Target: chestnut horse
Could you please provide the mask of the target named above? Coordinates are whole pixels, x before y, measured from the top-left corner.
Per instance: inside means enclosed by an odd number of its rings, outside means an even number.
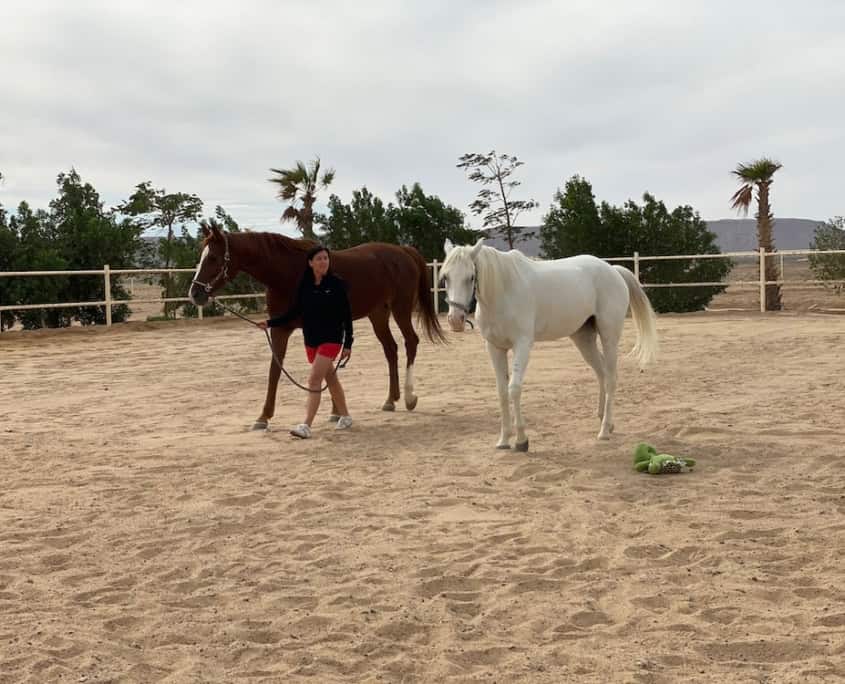
[[[417,310],[418,320],[431,342],[443,342],[445,338],[434,309],[426,263],[421,254],[413,247],[381,243],[367,243],[352,248],[331,252],[331,267],[347,284],[353,319],[368,317],[385,354],[389,369],[389,392],[382,410],[393,411],[400,397],[397,344],[390,330],[388,317],[392,314],[404,338],[406,353],[405,404],[408,411],[416,407],[413,367],[419,340],[412,323],[412,314]],[[222,231],[215,221],[200,224],[205,237],[201,258],[189,291],[190,300],[197,306],[205,305],[211,296],[242,270],[266,286],[267,309],[270,316],[277,316],[287,311],[307,266],[306,252],[316,243],[273,233],[229,233]],[[252,429],[266,429],[274,414],[277,388],[281,370],[271,359],[265,404]],[[302,324],[298,319],[288,326],[271,328],[272,347],[279,362],[283,362],[290,334]]]

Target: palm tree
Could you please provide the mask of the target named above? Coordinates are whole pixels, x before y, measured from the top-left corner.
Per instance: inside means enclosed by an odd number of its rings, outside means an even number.
[[[305,239],[316,240],[316,236],[313,230],[313,206],[316,200],[316,194],[318,190],[327,188],[333,180],[335,173],[334,169],[329,169],[320,176],[320,159],[318,157],[307,166],[298,160],[292,169],[270,169],[277,176],[268,180],[279,185],[277,196],[280,200],[292,203],[285,210],[281,217],[281,221],[290,220],[295,221]],[[298,201],[302,206],[297,206]]]
[[[738,178],[742,185],[731,198],[731,208],[746,215],[752,202],[756,189],[757,211],[756,215],[758,246],[768,252],[775,252],[773,225],[774,221],[769,198],[769,191],[775,173],[783,167],[779,162],[766,158],[762,158],[748,163],[740,163],[732,173]],[[780,285],[774,284],[765,286],[766,300],[766,310],[781,310],[782,306]],[[779,279],[779,269],[774,259],[765,259],[765,281],[775,281]]]

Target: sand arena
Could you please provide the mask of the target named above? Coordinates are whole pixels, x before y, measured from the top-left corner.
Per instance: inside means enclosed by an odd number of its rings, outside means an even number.
[[[0,499],[0,682],[276,682],[494,682],[822,682],[845,678],[845,471],[842,467],[845,319],[833,315],[728,315],[660,316],[661,362],[641,375],[630,361],[620,363],[615,432],[608,444],[595,441],[597,381],[569,340],[535,346],[522,395],[532,450],[528,455],[496,451],[498,408],[492,371],[478,333],[449,334],[448,348],[421,342],[416,372],[419,407],[412,413],[379,411],[387,392],[386,364],[368,325],[358,322],[352,362],[343,375],[356,425],[338,435],[326,424],[324,403],[311,442],[290,439],[286,428],[301,419],[303,395],[282,380],[276,416],[267,434],[248,430],[263,404],[269,355],[263,336],[236,319],[130,324],[104,329],[9,333],[0,337],[0,461],[3,477]],[[634,473],[630,466],[630,450],[641,439],[700,461],[695,473],[656,477]],[[306,365],[298,331],[291,340],[288,369],[304,378]],[[621,350],[634,344],[629,320]]]

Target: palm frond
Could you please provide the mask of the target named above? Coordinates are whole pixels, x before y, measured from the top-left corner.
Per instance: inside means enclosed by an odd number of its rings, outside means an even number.
[[[333,181],[336,173],[334,169],[328,169],[323,175],[321,181],[321,186],[326,189]]]
[[[298,209],[291,205],[285,209],[281,217],[282,221],[298,221],[300,213]]]
[[[294,199],[302,187],[306,185],[308,178],[308,174],[307,170],[302,162],[297,161],[295,167],[291,169],[281,169],[271,168],[271,172],[275,173],[276,177],[267,180],[278,185],[279,189],[276,196],[281,200],[286,201]]]
[[[746,215],[753,200],[753,185],[749,183],[746,183],[738,189],[731,199],[731,208]]]
[[[782,168],[782,164],[774,160],[765,157],[760,159],[745,163],[740,163],[732,173],[744,183],[756,183],[770,181],[775,173]]]

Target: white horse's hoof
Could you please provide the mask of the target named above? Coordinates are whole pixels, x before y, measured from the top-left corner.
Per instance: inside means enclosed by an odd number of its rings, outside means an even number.
[[[328,417],[328,422],[331,423],[337,423],[341,417],[337,414],[330,414]]]
[[[416,408],[418,401],[418,397],[414,396],[410,399],[406,398],[405,404],[408,411],[412,411]]]
[[[496,445],[496,449],[501,450],[509,450],[511,446],[507,443],[502,443],[504,444],[498,444]]]
[[[609,432],[600,432],[597,437],[598,440],[602,440],[605,441],[610,439],[610,435]]]
[[[268,421],[257,421],[253,424],[252,429],[254,431],[266,431],[268,428]]]
[[[516,443],[514,447],[515,451],[520,452],[528,452],[529,442],[526,438],[526,441],[521,443]]]

